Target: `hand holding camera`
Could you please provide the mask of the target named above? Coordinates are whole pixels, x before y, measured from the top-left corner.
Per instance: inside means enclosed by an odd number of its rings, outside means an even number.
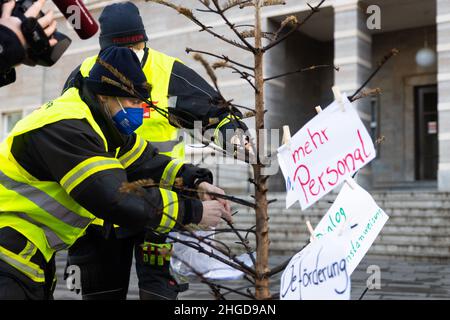
[[[12,15],[16,2],[11,0],[4,3],[2,7],[2,14],[0,20],[0,24],[5,26],[12,30],[17,36],[21,43],[26,49],[26,40],[22,32],[21,28],[22,22],[19,18]],[[50,11],[42,17],[37,20],[37,21],[45,33],[48,38],[50,38],[56,30],[56,22],[53,16],[53,11]],[[30,18],[36,18],[39,14],[46,0],[39,0],[34,3],[31,6],[24,14],[25,17]],[[53,47],[57,44],[57,40],[53,38],[49,39],[49,45]]]

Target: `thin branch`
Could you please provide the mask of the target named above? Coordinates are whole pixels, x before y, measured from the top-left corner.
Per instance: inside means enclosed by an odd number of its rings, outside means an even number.
[[[210,141],[202,140],[197,137],[191,133],[190,134],[190,135],[193,139],[202,144],[204,148],[208,147],[219,153],[223,154],[224,156],[228,156],[232,158],[240,160],[246,163],[250,163],[250,159],[240,157],[243,153],[238,151],[243,151],[245,154],[244,148],[240,147],[237,148],[240,150],[233,152],[235,153],[230,153],[226,150],[214,144]]]
[[[206,241],[203,240],[202,237],[197,236],[194,232],[190,232],[188,235],[193,238],[200,242],[196,243],[189,241],[181,240],[169,234],[166,235],[168,239],[178,242],[191,248],[197,250],[197,251],[217,260],[233,268],[251,276],[256,275],[253,269],[249,267],[241,261],[232,256],[229,256],[219,248]],[[232,259],[232,261],[226,259],[206,249],[199,244],[201,243],[207,245],[214,250],[216,250],[226,256],[230,259]],[[189,229],[183,228],[187,231]]]
[[[221,289],[228,290],[228,292],[227,293],[223,293],[222,295],[224,298],[227,294],[234,293],[238,294],[250,299],[254,300],[256,299],[254,295],[252,294],[245,294],[238,290],[241,290],[251,288],[254,286],[253,284],[239,287],[234,289],[217,284],[215,284],[217,286]]]
[[[279,265],[273,268],[268,272],[267,271],[266,276],[270,278],[272,276],[282,271],[284,271],[287,266],[292,258],[296,255],[294,254],[282,263]],[[299,252],[303,250],[309,243],[306,243],[299,251]]]
[[[246,132],[242,125],[239,118],[236,115],[234,111],[230,106],[230,103],[226,101],[221,93],[217,82],[217,78],[213,70],[209,64],[200,54],[196,53],[194,56],[194,59],[201,62],[211,79],[222,101],[224,102],[235,121],[232,124],[236,130],[236,123],[240,129],[244,132]],[[250,158],[250,152],[244,147],[242,150],[244,151],[244,161],[248,163]],[[249,83],[254,86],[252,82],[246,77],[244,73],[237,69],[234,69],[241,73],[244,78]],[[236,149],[232,157],[238,158],[237,150]],[[245,146],[245,143],[242,143],[244,141],[240,141],[242,146]],[[233,68],[235,67],[230,67]]]
[[[213,237],[218,234],[214,231],[213,233],[212,231],[210,235],[204,236],[199,237],[201,240],[206,242],[205,240],[210,240],[208,241],[214,242],[222,246],[223,248],[223,250],[222,250],[225,255],[229,257],[232,257],[233,255],[231,248],[226,244],[222,241],[221,241],[214,238]],[[190,234],[182,232],[180,233],[186,236],[190,236]],[[220,248],[218,247],[214,246],[216,247],[214,248]]]
[[[298,21],[296,17],[297,16],[289,16],[283,20],[279,28],[275,33],[274,41],[278,39],[280,34],[284,29],[287,25],[291,25],[294,27],[297,23],[298,25]]]
[[[230,103],[230,105],[237,108],[241,108],[255,113],[257,111],[253,108],[251,108],[244,106],[233,103]]]
[[[366,287],[362,294],[359,298],[358,300],[362,300],[366,293],[368,292],[369,288],[367,285]]]
[[[311,11],[307,17],[301,22],[296,24],[295,25],[292,29],[283,36],[280,38],[274,41],[262,49],[263,51],[264,52],[269,50],[284,41],[309,20],[315,13],[319,12],[319,9],[321,6],[325,1],[326,0],[321,0],[319,4],[317,6],[313,7],[312,6],[308,4],[309,8],[310,7]]]
[[[245,45],[248,49],[249,50],[254,53],[255,51],[255,47],[248,42],[245,37],[244,38],[241,34],[228,19],[227,17],[224,13],[218,1],[219,0],[211,0],[216,8],[218,13],[229,27]]]
[[[251,6],[253,5],[252,0],[229,0],[227,4],[222,8],[222,12],[224,13],[229,10],[237,6],[239,6],[240,9],[242,9],[246,7]]]
[[[226,200],[245,206],[252,208],[255,208],[255,204],[246,200],[237,197],[213,192],[205,191],[198,190],[193,188],[189,188],[182,185],[176,185],[176,184],[172,187],[166,186],[160,183],[156,183],[151,179],[142,179],[137,181],[126,183],[121,187],[120,192],[130,192],[134,190],[139,187],[145,187],[152,188],[154,187],[159,188],[172,189],[175,191],[183,193],[196,193],[200,195],[208,195],[212,197]]]
[[[234,289],[227,286],[222,285],[218,284],[214,284],[217,288],[222,289],[229,291],[230,291],[230,293],[235,293],[244,297],[254,300],[256,299],[254,296],[247,294],[244,293],[239,291],[238,290],[242,289],[240,288]],[[245,286],[244,288],[248,287],[249,286]],[[222,294],[223,297],[225,294]]]
[[[356,95],[369,83],[372,79],[391,58],[399,53],[398,49],[393,48],[390,51],[387,55],[385,55],[379,63],[378,66],[361,86],[361,87],[357,89],[353,95],[348,99],[353,102]]]
[[[248,266],[240,260],[236,258],[236,255],[232,255],[230,249],[225,245],[229,251],[226,252],[220,248],[214,245],[207,241],[204,241],[204,237],[200,237],[194,232],[185,226],[180,223],[175,219],[169,215],[164,212],[161,212],[167,217],[171,220],[175,222],[176,226],[178,226],[182,229],[188,232],[190,234],[184,234],[195,239],[201,243],[208,245],[212,249],[217,251],[232,260],[232,262],[225,259],[213,253],[208,251],[200,246],[196,249],[203,252],[228,265],[243,272],[248,274],[251,276],[255,276],[255,270]],[[154,232],[158,234],[155,230]],[[165,235],[168,237],[170,235]],[[186,240],[186,245],[188,245]]]
[[[255,36],[255,30],[245,30],[239,33],[243,36],[241,37],[248,38],[254,38]],[[275,34],[271,32],[262,32],[261,35],[264,38],[270,41],[273,41],[275,36]]]
[[[214,231],[217,233],[215,234],[228,233],[234,233],[235,231],[230,229],[217,229],[217,227]],[[254,231],[247,229],[245,229],[235,228],[236,231],[242,232],[250,232],[255,233]]]
[[[236,28],[246,27],[255,28],[255,26],[250,24],[238,24],[240,25],[235,25],[235,29]]]
[[[192,48],[186,48],[186,51],[188,54],[192,52],[194,53],[198,53],[207,55],[221,59],[225,61],[226,62],[231,63],[243,68],[254,71],[254,68],[237,62],[224,55],[220,56],[215,54],[203,51],[191,49]]]
[[[120,187],[120,192],[125,193],[136,193],[145,199],[159,214],[164,215],[170,220],[174,222],[176,227],[177,227],[188,232],[187,235],[195,239],[199,242],[207,245],[232,260],[231,262],[207,250],[198,244],[194,244],[191,242],[178,239],[168,234],[162,233],[157,231],[153,228],[148,230],[158,234],[163,235],[173,240],[184,244],[205,254],[234,268],[250,275],[251,276],[255,276],[255,271],[240,260],[236,259],[236,255],[231,255],[230,252],[226,252],[220,248],[211,244],[211,243],[203,240],[203,237],[199,236],[189,228],[185,226],[168,214],[164,212],[164,210],[155,206],[148,193],[142,190],[143,187],[163,187],[165,186],[155,185],[151,179],[146,180],[141,180],[131,183],[125,183]],[[174,204],[170,203],[167,206]]]
[[[212,81],[215,88],[221,98],[223,99],[223,95],[221,93],[215,73],[212,68],[209,64],[200,54],[197,53],[193,55],[194,60],[195,60],[200,62],[205,69],[208,75]]]
[[[264,0],[260,6],[261,7],[265,7],[279,5],[286,5],[286,2],[283,0]]]
[[[225,219],[222,220],[225,220],[227,224],[240,240],[241,242],[244,246],[247,252],[247,253],[252,261],[253,265],[256,266],[256,262],[255,257],[254,257],[252,248],[248,245],[248,240],[243,238],[242,236],[237,229],[235,229],[232,223]]]
[[[144,0],[147,2],[152,2],[160,4],[171,8],[177,11],[183,15],[201,28],[199,32],[205,31],[210,34],[219,39],[227,43],[240,48],[247,51],[252,52],[249,48],[233,40],[229,39],[222,35],[220,35],[213,31],[211,27],[205,25],[193,15],[192,10],[179,6],[177,6],[164,0]]]
[[[294,74],[310,71],[321,68],[333,68],[337,71],[339,71],[339,67],[332,65],[314,65],[312,66],[303,68],[293,71],[282,74],[264,79],[265,82]]]
[[[256,225],[253,225],[252,227],[247,230],[249,230],[246,234],[244,238],[247,240],[250,233],[253,232],[257,232],[252,230],[256,229]]]
[[[222,62],[216,62],[212,67],[213,69],[224,68],[228,68],[234,71],[234,73],[238,73],[242,79],[246,80],[252,87],[255,91],[255,92],[259,92],[258,91],[255,85],[249,78],[250,77],[254,77],[254,76],[246,72],[242,71],[235,67],[231,65],[221,61]]]
[[[172,254],[174,258],[178,260],[183,264],[189,268],[196,276],[200,278],[201,283],[203,283],[209,286],[217,300],[225,300],[225,299],[216,285],[207,279],[203,274],[198,271],[183,259],[182,259],[178,256],[176,254]]]
[[[364,98],[369,97],[380,95],[382,91],[381,90],[380,88],[375,88],[373,89],[365,89],[361,90],[361,92],[352,98],[354,99],[350,100],[353,102],[360,99]]]

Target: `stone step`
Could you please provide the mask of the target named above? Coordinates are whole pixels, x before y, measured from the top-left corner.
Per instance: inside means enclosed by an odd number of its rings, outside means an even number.
[[[400,201],[376,201],[377,205],[384,210],[393,209],[407,209],[416,210],[420,209],[427,210],[433,209],[444,210],[450,210],[450,201],[425,201],[405,200]],[[308,209],[304,211],[302,211],[299,205],[295,204],[288,209],[286,209],[284,201],[277,198],[269,197],[269,199],[275,199],[279,200],[273,203],[269,207],[270,210],[291,210],[295,212],[305,212],[321,210],[327,210],[331,207],[332,203],[327,202],[323,202],[317,203],[312,206]]]
[[[439,200],[450,201],[450,193],[446,192],[396,192],[384,193],[369,191],[371,195],[376,201],[391,200],[403,200],[407,201],[411,200],[420,201],[426,200],[441,201]],[[329,193],[319,200],[319,202],[334,201],[338,193]],[[285,193],[275,192],[269,192],[269,197],[274,197],[284,201],[285,198]]]
[[[445,223],[449,223],[450,217],[450,212],[441,212],[425,214],[417,212],[405,213],[401,213],[397,211],[393,211],[391,212],[387,211],[386,214],[393,220],[410,221],[419,220],[422,222],[426,222],[422,220],[440,219]],[[307,219],[321,219],[325,214],[325,212],[319,212],[312,214],[305,214],[294,212],[295,213],[277,212],[270,212],[268,213],[270,221],[279,220],[284,220],[288,219],[301,221]],[[236,219],[253,218],[254,221],[255,215],[253,212],[244,212],[240,211],[233,217]]]
[[[391,200],[375,201],[383,210],[392,209],[422,209],[426,210],[433,209],[438,209],[442,210],[445,209],[450,210],[450,200],[441,200],[437,201],[433,200],[422,200],[407,199],[403,200]],[[276,197],[272,195],[268,195],[268,199],[277,199],[277,201],[270,204],[269,209],[272,210],[291,210],[297,212],[305,212],[321,210],[328,210],[331,206],[333,202],[332,200],[328,201],[320,201],[314,204],[306,210],[301,210],[300,206],[297,202],[288,209],[286,207],[284,198]],[[246,197],[237,195],[237,197],[245,199],[249,201],[254,201],[253,197]]]
[[[371,256],[376,256],[379,258],[386,258],[391,257],[414,260],[415,259],[426,260],[431,261],[429,260],[449,261],[449,250],[444,250],[441,248],[432,248],[429,250],[418,250],[414,246],[398,245],[390,245],[374,244],[367,253],[365,257]],[[306,242],[299,242],[277,243],[271,242],[269,248],[270,254],[277,255],[293,255],[301,250],[304,246]],[[231,246],[232,250],[240,254],[245,253],[241,246],[233,245],[235,246]]]
[[[421,199],[445,200],[447,200],[450,198],[450,193],[446,192],[400,192],[402,191],[394,192],[376,192],[378,191],[372,192],[369,191],[374,199],[379,200],[386,199],[393,200],[397,199],[399,200],[404,199],[408,199],[412,198],[420,200]]]
[[[364,259],[370,257],[380,259],[385,259],[390,257],[398,259],[400,257],[405,260],[435,261],[445,262],[449,262],[449,253],[437,251],[433,252],[411,252],[397,247],[395,251],[387,251],[383,248],[379,248],[374,245],[369,250]],[[287,244],[285,247],[280,244],[274,245],[272,244],[270,248],[270,253],[275,254],[292,255],[300,251],[302,245],[296,244]]]
[[[383,233],[388,234],[411,235],[415,235],[415,234],[427,236],[433,235],[446,236],[450,236],[450,225],[446,224],[422,224],[418,225],[414,223],[401,223],[395,224],[392,220],[388,220],[382,230]],[[271,219],[269,223],[270,232],[298,232],[302,233],[307,231],[305,221],[295,221],[288,223],[275,219]],[[252,227],[255,223],[253,219],[244,221],[236,218],[234,224],[236,228],[245,229]],[[312,226],[317,225],[318,220],[311,219]],[[227,228],[223,225],[220,225],[220,228]]]
[[[429,217],[429,216],[446,218],[450,219],[450,205],[445,205],[442,203],[438,203],[428,206],[420,206],[410,202],[402,205],[380,206],[388,215],[393,216],[422,217]],[[275,203],[270,205],[269,210],[269,216],[282,215],[299,215],[307,217],[312,216],[322,216],[326,213],[332,204],[323,204],[315,206],[305,211],[301,211],[301,209],[296,207],[285,209],[284,204],[278,205]],[[238,205],[233,204],[233,209],[238,210],[240,215],[248,211],[248,209]],[[254,214],[252,211],[250,214]]]
[[[428,254],[438,254],[450,260],[450,248],[448,243],[441,242],[430,245],[426,243],[406,241],[400,241],[400,240],[385,242],[380,236],[371,247],[369,251],[375,250],[378,254],[398,252],[400,254],[407,254],[411,255],[418,254],[425,256]],[[303,246],[309,243],[309,238],[306,236],[286,241],[283,237],[276,238],[272,237],[270,239],[270,249],[278,254],[283,254],[291,250],[295,250],[299,251]],[[238,252],[244,252],[244,248],[242,245],[234,243],[236,239],[229,239],[219,238],[219,239]],[[255,243],[254,239],[250,238],[250,247],[255,249]]]
[[[379,242],[384,244],[388,244],[390,243],[394,244],[406,242],[411,244],[418,245],[426,245],[432,247],[450,247],[449,242],[450,244],[450,234],[405,234],[407,233],[401,234],[392,234],[381,232],[379,236]]]
[[[412,244],[419,246],[446,247],[450,248],[450,234],[424,234],[392,233],[387,233],[383,231],[377,236],[376,243],[401,245]],[[294,231],[280,231],[278,232],[271,230],[269,237],[272,242],[295,242],[299,241],[303,242],[309,239],[310,235],[306,230],[302,232]],[[218,241],[219,240],[227,241],[228,244],[239,240],[236,235],[229,233],[226,234],[222,234],[217,236]],[[252,242],[254,238],[253,234],[247,238]]]
[[[373,195],[378,204],[390,217],[368,254],[383,257],[401,257],[407,259],[414,259],[434,261],[450,261],[450,193],[420,192],[402,192],[374,193]],[[269,200],[277,197],[278,201],[269,206],[270,250],[279,254],[291,254],[299,251],[302,246],[309,241],[309,234],[305,224],[305,220],[310,220],[313,226],[317,225],[331,205],[337,195],[336,193],[327,195],[307,210],[301,211],[298,203],[289,209],[285,208],[284,193],[273,193],[268,196]],[[254,211],[240,206],[234,206],[239,212],[234,218],[236,227],[243,228],[249,228],[255,224],[255,218]],[[234,235],[228,234],[218,237],[236,249],[243,251],[242,247],[233,243],[238,240]],[[254,235],[249,236],[250,243],[254,246],[255,242]],[[243,197],[252,200],[248,195]]]
[[[448,263],[449,259],[448,254],[444,253],[443,254],[439,252],[437,253],[410,252],[406,252],[401,250],[397,250],[396,252],[387,252],[383,250],[380,250],[376,248],[371,248],[365,258],[374,259],[398,259],[400,256],[402,260],[407,261],[415,261],[413,262],[422,261],[433,262]]]
[[[384,244],[377,240],[371,247],[369,250],[369,253],[373,253],[373,251],[380,253],[385,253],[401,252],[404,254],[437,254],[449,258],[450,254],[450,246],[443,246],[445,245],[429,247],[429,245],[417,243],[418,244],[412,244],[407,242],[391,244]],[[281,242],[271,241],[270,246],[271,250],[296,250],[298,251],[305,245],[306,241],[300,241],[296,242],[292,241],[286,242]]]
[[[433,216],[450,217],[450,208],[420,208],[408,207],[398,208],[384,207],[380,206],[388,215],[393,216],[406,216],[410,217],[421,216]],[[294,216],[322,216],[329,210],[330,206],[319,208],[309,209],[305,211],[301,211],[300,209],[293,209],[277,208],[270,205],[268,212],[269,216],[289,215]],[[238,211],[240,216],[241,215],[248,212],[249,214],[254,215],[254,210],[250,210],[240,205],[232,204],[233,211]]]
[[[381,207],[385,206],[392,207],[410,207],[437,208],[443,206],[449,209],[450,205],[450,196],[448,197],[437,198],[439,199],[431,198],[411,197],[388,199],[390,198],[374,198],[376,203]],[[279,194],[268,194],[268,199],[277,199],[277,201],[272,204],[271,203],[271,207],[281,208],[285,208],[285,195]],[[336,196],[331,197],[325,197],[320,200],[312,205],[311,208],[321,207],[320,208],[326,207],[330,207],[334,201]],[[295,208],[300,210],[300,206],[297,202],[290,208]],[[245,195],[236,195],[245,198],[249,199],[252,197],[245,197]]]
[[[439,242],[445,242],[448,246],[450,243],[450,233],[445,230],[439,229],[436,231],[428,232],[423,229],[420,231],[409,231],[405,229],[399,230],[393,227],[389,228],[385,226],[381,231],[380,235],[384,237],[388,237],[394,241],[397,239],[408,239],[413,242],[415,241],[426,242],[431,242],[432,245]],[[271,227],[269,227],[270,237],[272,238],[276,236],[287,237],[295,239],[301,236],[309,236],[309,234],[306,227],[302,228],[296,228],[294,227],[282,229],[282,230]],[[236,234],[228,233],[222,236],[227,238],[232,239],[236,238]],[[244,236],[246,234],[241,232]]]
[[[433,261],[446,262],[450,261],[448,250],[440,248],[433,248],[430,250],[423,250],[423,248],[419,248],[420,250],[414,247],[407,247],[403,245],[391,245],[388,247],[384,245],[374,244],[369,250],[365,257],[375,257],[378,259],[386,259],[393,258],[407,260]],[[269,251],[270,255],[294,255],[302,249],[307,242],[297,242],[271,242],[270,244]],[[230,246],[233,251],[238,254],[243,254],[245,251],[242,246],[234,244]]]
[[[443,227],[450,226],[450,217],[401,217],[391,216],[386,224],[390,226],[396,226],[400,227],[404,226],[411,227],[419,226],[434,227]],[[269,225],[273,227],[279,227],[283,228],[292,225],[297,225],[301,226],[304,225],[306,220],[310,220],[313,226],[317,225],[322,218],[318,216],[303,217],[287,216],[272,216],[269,220]],[[238,227],[251,226],[255,224],[255,216],[245,215],[247,216],[234,216],[234,222]]]

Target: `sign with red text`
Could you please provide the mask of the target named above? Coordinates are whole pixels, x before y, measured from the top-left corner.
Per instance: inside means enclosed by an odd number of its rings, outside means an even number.
[[[370,194],[356,183],[352,183],[350,187],[346,182],[343,186],[335,201],[316,227],[314,231],[315,236],[319,239],[330,234],[342,234],[346,239],[342,247],[344,247],[347,264],[347,270],[350,276],[368,251],[385,224],[389,218],[387,214],[378,206]]]
[[[358,115],[356,109],[345,96],[343,96],[344,112],[339,103],[335,101],[316,116],[291,138],[290,142],[278,148],[278,158],[281,169],[285,178],[287,194],[286,199],[286,207],[288,208],[298,200],[302,209],[306,209],[343,182],[376,157],[376,152],[370,136]]]
[[[280,285],[280,300],[350,300],[351,281],[346,260],[346,254],[343,245],[346,239],[335,234],[328,234],[320,239],[316,240],[294,256],[291,260],[281,276]]]

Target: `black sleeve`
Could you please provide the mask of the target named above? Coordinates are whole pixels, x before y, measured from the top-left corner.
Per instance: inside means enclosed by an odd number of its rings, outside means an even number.
[[[62,93],[63,93],[70,88],[75,86],[75,80],[77,75],[80,70],[81,66],[81,63],[79,66],[74,69],[66,80],[66,81],[63,87]]]
[[[199,75],[192,69],[177,61],[173,64],[169,87],[169,96],[176,96],[177,98],[176,108],[178,108],[193,114],[200,119],[207,117],[213,112],[212,108],[215,108],[214,103],[219,97],[216,91]]]
[[[15,74],[12,68],[16,65],[22,62],[25,58],[25,50],[17,36],[13,31],[8,28],[4,26],[0,25],[0,87],[6,85],[15,81]]]
[[[167,156],[159,153],[157,148],[156,148],[149,142],[141,156],[128,167],[126,169],[128,180],[133,181],[150,178],[156,182],[159,182],[166,167],[173,159],[173,158]],[[177,175],[183,179],[183,185],[190,188],[195,188],[198,183],[202,181],[213,183],[213,177],[211,171],[207,169],[198,167],[191,164],[186,163],[181,168]],[[118,155],[119,158],[125,153],[132,148],[136,140],[137,135],[132,135],[121,149]]]
[[[17,160],[27,171],[40,180],[57,181],[59,182],[70,170],[83,161],[92,157],[98,156],[110,157],[114,155],[106,152],[103,146],[103,142],[100,137],[85,120],[73,119],[75,120],[63,120],[14,138],[12,149],[13,154]]]
[[[231,121],[218,128],[225,138],[226,130],[231,129],[233,130],[242,129],[245,133],[248,129],[244,122],[240,121],[239,118],[242,118],[242,114],[238,109],[234,108],[233,113],[236,117],[232,116],[227,108],[223,108],[219,106],[220,97],[216,91],[199,75],[194,70],[179,62],[175,62],[172,71],[169,88],[169,96],[177,96],[176,108],[187,112],[193,115],[202,121],[204,128],[216,128],[219,123],[224,119],[229,117]],[[225,141],[220,144],[225,148]],[[216,120],[210,125],[212,119]]]
[[[10,70],[4,73],[0,73],[0,87],[6,86],[16,81],[16,74],[15,69],[10,69]]]
[[[151,179],[157,183],[159,183],[166,167],[173,159],[165,155],[159,154],[157,149],[151,143],[147,143],[144,151],[141,156],[128,167],[126,168],[127,178],[130,181],[135,181],[143,179]],[[184,164],[178,172],[176,178],[181,177],[185,187],[196,189],[200,182],[204,182],[213,183],[213,176],[210,170],[198,167],[191,164]],[[183,224],[193,223],[197,223],[201,221],[203,210],[202,203],[196,199],[197,195],[195,192],[184,192],[179,195],[186,199],[185,203],[186,209],[184,213]],[[136,142],[137,136],[134,134],[129,137],[118,154],[119,159],[130,150],[132,149]]]
[[[71,170],[83,161],[96,156],[114,158],[114,156],[103,149],[101,139],[85,120],[64,120],[14,138],[12,152],[18,163],[38,179],[58,182]],[[81,205],[96,216],[105,220],[122,226],[137,227],[153,227],[159,224],[161,217],[159,210],[163,207],[159,188],[150,188],[145,190],[141,196],[134,193],[125,193],[120,190],[124,183],[128,182],[126,171],[122,168],[112,168],[94,173],[77,185],[74,189],[70,191],[70,195]],[[179,211],[178,218],[179,222],[184,221],[185,200],[179,202]]]

